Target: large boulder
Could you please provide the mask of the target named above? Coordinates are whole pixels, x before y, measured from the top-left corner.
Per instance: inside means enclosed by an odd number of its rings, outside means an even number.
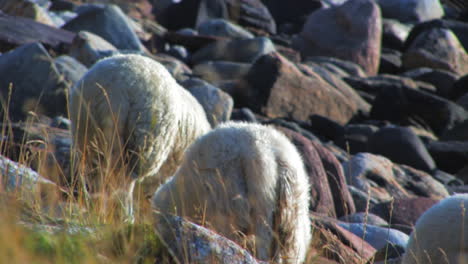
[[[49,116],[66,115],[66,101],[67,85],[57,69],[54,61],[43,46],[38,43],[26,44],[0,56],[0,91],[1,103],[9,106],[5,113],[5,107],[0,107],[0,117],[5,118],[7,114],[11,121],[24,120],[30,111],[39,115],[43,114]]]
[[[402,125],[408,125],[414,123],[430,128],[433,132],[439,135],[468,119],[468,112],[458,105],[450,101],[438,96],[429,93],[406,87],[387,87],[380,90],[377,95],[373,104],[370,116],[374,119],[381,120],[387,120]]]
[[[254,63],[246,77],[241,80],[233,92],[235,102],[240,106],[245,106],[251,108],[254,112],[261,113],[271,118],[282,117],[288,117],[296,120],[307,121],[311,115],[318,114],[329,118],[342,124],[348,122],[358,109],[356,102],[351,100],[325,81],[317,74],[307,76],[300,72],[296,66],[277,53],[271,53],[261,57]]]
[[[450,29],[438,28],[433,28],[422,32],[413,40],[402,57],[403,67],[407,69],[412,69],[420,67],[425,67],[450,71],[462,75],[468,73],[468,55],[457,37]]]
[[[394,162],[411,166],[414,168],[428,172],[433,171],[436,167],[435,163],[422,141],[416,135],[410,128],[402,127],[384,127],[370,137],[368,143],[368,151],[372,153],[382,155],[388,158]]]
[[[300,51],[303,57],[312,56],[326,56],[335,57],[346,60],[352,61],[362,66],[367,74],[372,75],[377,73],[379,65],[382,25],[380,10],[377,4],[371,0],[357,0],[355,1],[349,1],[342,5],[325,9],[321,9],[311,14],[308,18],[304,26],[302,31],[294,41],[293,45]]]
[[[409,23],[417,23],[426,21],[438,18],[441,18],[444,14],[444,10],[439,0],[377,0],[378,3],[382,11],[382,15],[386,18],[391,18],[396,19],[402,22]]]
[[[88,31],[101,37],[119,49],[126,50],[144,51],[145,48],[140,41],[131,24],[130,25],[130,20],[117,5],[106,5],[101,8],[90,8],[87,10],[80,13],[79,16],[68,22],[62,27],[65,29],[73,32]]]

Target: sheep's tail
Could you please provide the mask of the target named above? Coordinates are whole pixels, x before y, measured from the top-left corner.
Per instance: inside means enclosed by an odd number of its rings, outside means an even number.
[[[302,241],[308,239],[307,232],[310,228],[310,223],[307,217],[305,220],[303,216],[308,217],[308,213],[304,211],[304,207],[303,203],[307,201],[307,194],[302,193],[309,190],[305,187],[300,185],[296,171],[284,162],[278,160],[278,169],[279,175],[277,185],[277,196],[278,200],[277,208],[275,212],[274,223],[274,234],[277,236],[276,243],[272,243],[272,248],[270,252],[278,252],[274,258],[276,263],[301,263],[305,256],[304,252],[308,249],[305,248],[307,241]]]

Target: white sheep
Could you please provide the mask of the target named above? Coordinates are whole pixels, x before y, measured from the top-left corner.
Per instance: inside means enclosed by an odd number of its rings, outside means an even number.
[[[465,211],[468,206],[468,194],[457,194],[444,199],[426,211],[417,221],[414,230],[411,235],[401,264],[443,263],[456,264],[464,264],[468,263],[468,216]]]
[[[246,247],[260,260],[272,260],[278,263],[300,263],[304,261],[311,237],[309,210],[309,184],[301,157],[294,145],[281,133],[270,127],[254,124],[228,122],[219,126],[194,142],[185,154],[184,160],[174,176],[158,188],[153,197],[153,207],[161,212],[178,214],[210,228]]]
[[[128,217],[133,216],[132,196],[136,181],[150,177],[161,183],[167,178],[173,174],[181,161],[185,150],[196,138],[210,130],[210,126],[207,120],[204,110],[194,97],[177,83],[166,69],[159,63],[149,58],[138,55],[119,55],[98,61],[74,87],[71,92],[69,110],[72,123],[72,133],[74,144],[83,155],[87,155],[84,159],[93,161],[93,168],[112,167],[118,169],[124,167],[131,179],[128,189],[128,196],[126,207]],[[94,172],[92,181],[98,181],[98,177]],[[104,184],[94,182],[90,185],[95,185]]]

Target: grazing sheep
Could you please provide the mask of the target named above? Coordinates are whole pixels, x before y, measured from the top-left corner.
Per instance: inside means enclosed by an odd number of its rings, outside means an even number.
[[[457,264],[464,264],[468,263],[468,215],[466,215],[466,209],[468,206],[468,194],[458,194],[444,199],[429,209],[419,218],[406,248],[406,252],[403,257],[402,264],[442,263]]]
[[[181,165],[174,176],[158,188],[153,198],[153,207],[157,210],[187,217],[191,220],[205,225],[244,246],[261,260],[272,260],[278,263],[300,263],[304,261],[311,237],[309,210],[309,184],[301,157],[292,143],[281,133],[270,127],[254,124],[228,122],[199,138],[187,151]]]
[[[131,177],[126,208],[129,217],[133,215],[132,196],[136,181],[150,176],[160,183],[173,174],[181,161],[185,150],[196,138],[211,129],[202,107],[192,95],[179,85],[162,65],[152,59],[138,55],[119,55],[98,61],[74,87],[70,96],[70,113],[74,144],[86,160],[92,162],[93,169],[112,168],[116,170],[125,167],[127,172]],[[90,186],[102,186],[96,173],[92,173]]]

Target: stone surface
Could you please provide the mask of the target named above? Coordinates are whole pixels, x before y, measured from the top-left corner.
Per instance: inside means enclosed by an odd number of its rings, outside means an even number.
[[[134,30],[129,22],[129,18],[125,15],[119,7],[115,5],[106,5],[102,8],[93,8],[85,12],[83,12],[78,16],[64,25],[63,28],[73,32],[88,31],[103,38],[118,49],[129,50],[144,51],[145,48],[138,38]]]
[[[225,80],[233,80],[240,79],[246,75],[250,69],[251,65],[247,63],[239,63],[227,61],[209,61],[194,65],[192,73],[209,82],[217,82]]]
[[[468,55],[455,34],[450,29],[434,28],[422,32],[413,40],[406,50],[402,58],[404,69],[412,69],[420,67],[427,67],[437,69],[447,70],[462,75],[468,73]]]
[[[448,29],[452,31],[457,37],[460,42],[463,46],[465,50],[468,50],[468,24],[460,21],[439,19],[435,19],[427,22],[420,23],[414,26],[410,32],[410,33],[406,40],[404,49],[407,49],[415,40],[421,33],[435,29]]]
[[[427,145],[427,149],[436,162],[438,168],[449,173],[456,173],[465,167],[468,163],[468,142],[462,141],[430,141]]]
[[[244,0],[238,1],[216,0],[183,0],[185,1],[167,3],[163,4],[161,9],[161,4],[156,3],[155,15],[161,24],[170,30],[177,30],[183,28],[195,28],[199,25],[207,20],[218,18],[228,20],[245,27],[257,29],[272,34],[276,34],[276,24],[266,6],[259,0]],[[179,19],[174,19],[175,16]],[[180,14],[184,14],[182,17]]]
[[[73,57],[88,67],[92,66],[96,62],[109,54],[113,52],[117,52],[117,48],[102,38],[90,32],[84,31],[80,31],[74,39],[69,51],[69,55]]]
[[[31,195],[36,192],[41,190],[39,188],[49,188],[53,189],[57,186],[49,180],[45,179],[36,172],[26,166],[17,163],[3,156],[0,156],[0,167],[2,178],[2,187],[6,191],[16,191]]]
[[[360,237],[357,236],[340,226],[335,220],[327,219],[318,219],[315,216],[313,226],[314,233],[313,235],[314,239],[311,246],[311,252],[317,252],[316,255],[330,259],[343,264],[353,264],[362,263],[371,258],[375,252],[375,248],[374,248]]]
[[[380,10],[377,4],[370,0],[359,0],[357,1],[349,1],[342,5],[325,9],[321,9],[311,14],[308,18],[301,32],[294,42],[294,46],[301,51],[302,56],[304,57],[317,55],[335,57],[357,63],[364,69],[367,74],[372,75],[377,73],[379,64],[382,24]]]
[[[337,67],[348,75],[351,76],[360,77],[364,78],[367,77],[366,73],[360,65],[354,62],[333,57],[317,56],[313,56],[306,58],[305,63],[307,64],[310,62],[315,63],[324,67],[325,67],[333,65]],[[332,70],[328,67],[328,70],[330,71]]]
[[[460,98],[468,93],[468,74],[467,74],[456,80],[452,87],[451,86],[449,92],[448,97],[449,99],[456,100]]]
[[[386,202],[373,206],[369,211],[379,216],[390,223],[394,228],[399,230],[409,235],[418,219],[425,211],[439,201],[437,200],[425,197],[415,197],[417,198],[401,199],[396,199],[390,202]]]
[[[425,92],[405,87],[389,87],[380,90],[375,98],[370,115],[371,118],[379,120],[386,120],[401,125],[417,124],[421,126],[430,128],[437,136],[468,119],[468,112],[458,105],[441,97]]]
[[[448,193],[445,187],[434,179],[428,174],[411,168],[407,166],[399,166],[395,165],[389,160],[381,156],[374,155],[369,153],[359,153],[343,164],[343,168],[348,183],[361,191],[365,194],[370,193],[371,197],[379,202],[383,202],[388,201],[393,198],[408,198],[418,196],[428,197],[438,199],[445,197]]]
[[[402,75],[413,79],[414,80],[423,81],[431,84],[435,86],[436,88],[437,95],[450,99],[455,99],[449,97],[453,94],[452,90],[454,85],[459,78],[459,75],[449,71],[427,68],[416,68],[416,69],[403,73]]]
[[[332,217],[336,217],[335,207],[326,172],[322,163],[322,161],[317,151],[311,141],[298,133],[288,129],[283,128],[279,129],[289,138],[299,151],[303,159],[307,174],[308,174],[311,188],[310,191],[310,210],[317,213]]]
[[[192,64],[198,64],[205,61],[214,61],[219,60],[239,62],[251,63],[263,55],[275,51],[274,45],[269,38],[262,37],[259,37],[251,39],[246,39],[225,41],[218,41],[204,47],[192,55]]]
[[[0,56],[0,88],[0,94],[4,103],[9,102],[9,108],[7,112],[10,120],[24,120],[30,111],[34,112],[38,115],[44,114],[49,116],[66,115],[66,99],[67,85],[61,77],[52,59],[42,44],[34,43],[30,44],[26,44]],[[0,108],[0,116],[5,117],[5,108]],[[12,89],[11,96],[9,90],[10,84]]]
[[[393,127],[391,126],[382,128],[378,131],[369,137],[368,146],[367,150],[371,153],[382,155],[388,158],[394,162],[411,166],[414,168],[428,172],[433,171],[436,167],[435,163],[422,141],[415,135],[411,129],[404,127]]]
[[[377,2],[381,8],[383,17],[396,19],[402,22],[408,22],[417,23],[439,18],[441,18],[444,14],[444,10],[439,0],[378,0]]]
[[[357,106],[356,102],[351,101],[317,75],[313,76],[307,76],[300,72],[296,66],[277,53],[271,53],[260,58],[254,63],[246,77],[239,83],[234,92],[234,100],[238,106],[245,106],[251,108],[254,112],[261,113],[271,118],[280,117],[288,117],[297,120],[307,121],[310,115],[317,114],[327,117],[342,124],[348,122],[357,111]]]
[[[362,223],[377,226],[385,226],[389,223],[379,216],[372,213],[367,212],[358,212],[360,213],[356,213],[349,215],[344,216],[339,219],[343,221],[350,223]]]
[[[357,236],[362,238],[377,250],[381,249],[386,246],[387,243],[390,243],[405,247],[408,241],[409,237],[408,235],[402,232],[395,229],[389,228],[385,228],[371,225],[367,224],[355,223],[343,223],[343,222],[338,225],[348,230]]]
[[[379,74],[395,74],[399,73],[400,70],[402,65],[401,56],[402,56],[401,52],[400,52],[396,50],[386,48],[382,48],[381,53],[381,55],[379,67]]]
[[[388,48],[399,50],[401,50],[404,46],[405,41],[409,34],[411,29],[411,26],[401,23],[397,20],[393,19],[383,19],[382,22],[383,26],[382,31],[382,46]]]
[[[219,263],[248,264],[255,264],[259,263],[244,249],[232,241],[217,234],[210,230],[185,220],[180,217],[154,212],[154,218],[155,228],[156,232],[173,257],[180,263]]]
[[[234,103],[232,97],[218,88],[202,80],[193,78],[188,80],[181,83],[181,85],[189,91],[200,103],[205,111],[208,120],[212,127],[216,127],[220,123],[230,120],[231,115]]]
[[[347,97],[351,99],[357,103],[359,110],[367,114],[370,110],[370,105],[350,86],[337,75],[332,72],[326,68],[314,63],[309,62],[306,64],[299,64],[298,66],[302,73],[308,76],[314,77],[318,74],[321,78],[334,87],[340,92]]]
[[[68,84],[69,87],[73,87],[73,86],[87,71],[89,69],[74,58],[67,55],[63,55],[58,57],[54,60],[54,62],[56,67],[59,73],[65,80]]]
[[[234,38],[240,38],[247,39],[254,38],[253,34],[239,26],[228,21],[224,19],[211,19],[205,21],[198,25],[197,29],[199,34],[202,35],[216,36]]]
[[[34,2],[25,0],[5,0],[0,3],[0,10],[5,13],[10,15],[23,17],[31,19],[37,22],[51,26],[56,26],[46,10]]]

